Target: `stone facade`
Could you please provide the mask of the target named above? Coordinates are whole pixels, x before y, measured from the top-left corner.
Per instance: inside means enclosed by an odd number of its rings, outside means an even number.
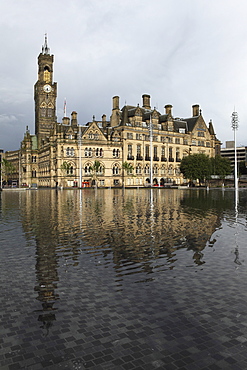
[[[215,134],[212,122],[207,125],[203,119],[199,105],[192,105],[192,116],[188,118],[174,118],[171,105],[165,105],[165,112],[161,113],[151,106],[150,96],[146,93],[142,97],[142,106],[134,106],[126,105],[120,109],[118,96],[113,97],[112,112],[109,121],[104,114],[101,121],[94,120],[82,126],[78,124],[77,113],[73,111],[70,118],[65,116],[61,123],[57,122],[56,112],[57,85],[53,80],[53,55],[51,55],[46,40],[38,59],[38,79],[34,87],[35,110],[35,135],[31,135],[27,129],[19,151],[5,153],[6,158],[14,162],[17,170],[13,176],[17,177],[20,185],[25,184],[29,186],[35,184],[40,187],[53,187],[57,186],[70,187],[77,186],[81,187],[95,185],[105,187],[124,186],[147,186],[151,181],[154,185],[181,184],[185,182],[180,171],[180,162],[183,157],[195,153],[204,153],[210,157],[220,153],[220,143]],[[132,173],[124,168],[123,163],[129,163],[133,168]],[[97,171],[94,169],[96,160],[98,164]],[[153,173],[149,174],[151,166]]]

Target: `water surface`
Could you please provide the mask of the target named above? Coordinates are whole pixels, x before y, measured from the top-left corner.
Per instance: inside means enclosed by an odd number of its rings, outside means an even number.
[[[244,189],[239,192],[239,203],[236,205],[235,192],[230,190],[178,189],[84,189],[80,190],[30,190],[23,192],[2,192],[0,207],[0,255],[1,281],[0,312],[1,322],[0,355],[1,369],[203,369],[247,369],[246,271],[246,219],[247,193]]]

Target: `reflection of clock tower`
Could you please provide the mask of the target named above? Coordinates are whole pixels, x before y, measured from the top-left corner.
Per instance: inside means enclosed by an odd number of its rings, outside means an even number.
[[[50,136],[51,131],[53,128],[56,121],[56,106],[57,88],[57,84],[53,82],[53,62],[54,58],[53,55],[50,55],[50,51],[47,44],[47,36],[45,36],[45,41],[42,47],[42,51],[38,57],[38,80],[35,85],[34,97],[35,103],[35,133],[38,137],[39,146],[43,138],[44,140]]]

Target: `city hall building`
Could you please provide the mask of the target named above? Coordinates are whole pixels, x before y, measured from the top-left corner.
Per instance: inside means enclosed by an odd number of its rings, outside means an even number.
[[[212,122],[207,125],[203,118],[199,105],[193,105],[191,118],[175,118],[172,109],[172,105],[165,105],[165,112],[160,112],[151,106],[150,95],[146,94],[142,95],[142,103],[136,106],[126,105],[121,108],[118,95],[112,98],[112,111],[109,120],[104,114],[101,121],[94,120],[83,125],[79,125],[76,111],[71,112],[71,117],[64,117],[61,122],[57,122],[56,111],[57,83],[53,81],[53,70],[54,56],[50,54],[46,38],[38,59],[38,78],[34,89],[35,111],[35,134],[31,134],[27,128],[19,150],[6,152],[4,157],[15,165],[16,173],[12,173],[12,178],[20,185],[44,187],[72,187],[97,186],[106,187],[129,186],[134,187],[154,185],[183,184],[186,180],[180,172],[180,162],[183,157],[191,154],[202,153],[212,157],[220,153],[220,142],[216,137]]]

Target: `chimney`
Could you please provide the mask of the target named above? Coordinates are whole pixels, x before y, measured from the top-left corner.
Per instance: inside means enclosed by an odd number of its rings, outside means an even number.
[[[107,124],[106,120],[106,116],[104,113],[102,116],[102,127],[105,128]]]
[[[150,102],[150,95],[146,94],[144,94],[143,96],[142,94],[143,104],[143,108],[147,109],[151,109]]]
[[[165,105],[165,112],[167,115],[171,115],[172,117],[172,108],[173,106],[169,104],[167,105]]]
[[[70,124],[70,120],[69,117],[63,117],[62,122],[63,125],[69,125]]]
[[[73,126],[77,126],[78,125],[77,118],[77,112],[73,111],[71,114],[71,125]]]
[[[198,116],[199,116],[200,112],[199,114],[199,105],[197,104],[192,106],[192,111],[193,117]]]
[[[114,96],[113,99],[113,110],[118,109],[119,109],[119,96]]]

